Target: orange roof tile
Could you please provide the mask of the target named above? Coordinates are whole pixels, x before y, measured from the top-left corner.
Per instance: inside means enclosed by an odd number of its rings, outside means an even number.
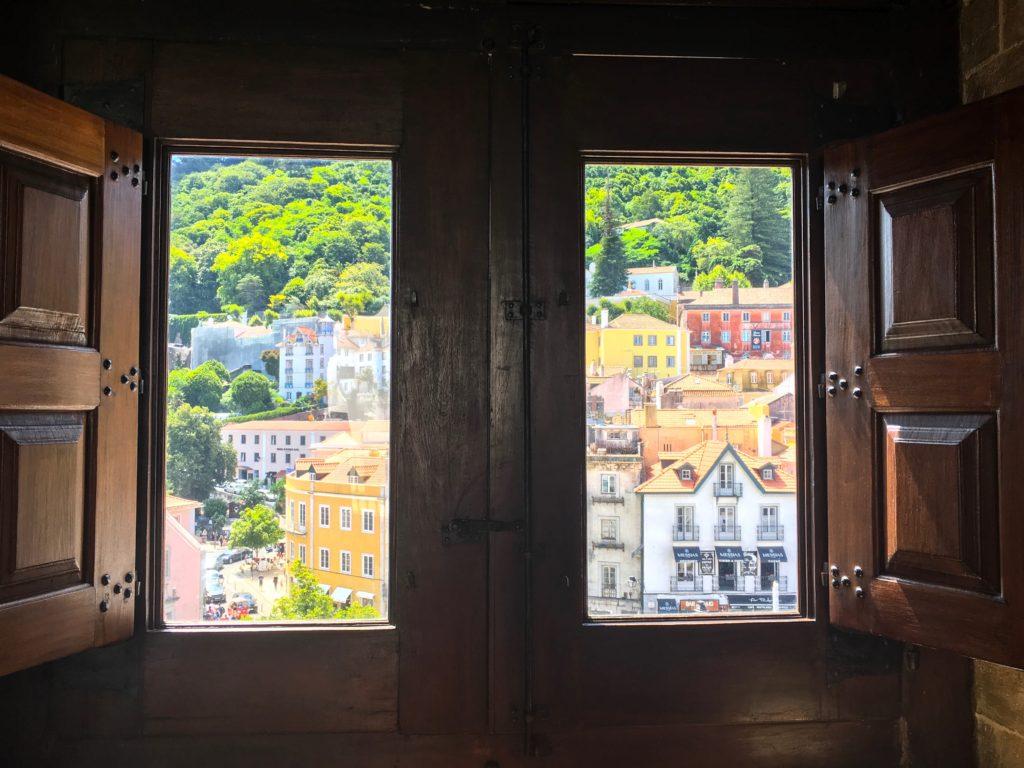
[[[608,327],[618,329],[645,330],[664,330],[677,331],[678,327],[649,315],[636,313],[624,313],[609,322]]]
[[[660,471],[656,469],[653,477],[635,488],[637,493],[693,493],[700,487],[725,453],[729,451],[744,468],[761,490],[767,493],[794,493],[796,488],[795,476],[783,469],[779,457],[757,457],[742,451],[731,444],[723,441],[705,441],[679,453],[669,455],[674,460]],[[774,479],[764,481],[759,470],[768,465],[774,468]],[[679,470],[689,468],[692,474],[690,480],[683,480]]]
[[[778,286],[770,287],[742,287],[738,288],[738,303],[734,304],[732,286],[701,291],[691,290],[680,292],[677,300],[687,309],[714,307],[766,306],[771,305],[792,306],[794,302],[793,286],[790,282]]]

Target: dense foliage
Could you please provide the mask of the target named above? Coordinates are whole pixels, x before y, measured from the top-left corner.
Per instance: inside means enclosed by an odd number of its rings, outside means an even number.
[[[791,278],[791,175],[788,169],[770,168],[589,165],[585,174],[586,263],[597,266],[593,295],[610,295],[609,286],[625,287],[624,268],[619,267],[621,247],[627,266],[676,265],[685,284],[696,280],[707,286],[711,274],[758,285],[765,279],[775,286]],[[611,260],[603,255],[610,243],[612,249]],[[624,224],[647,222],[642,226],[626,228]]]
[[[274,604],[269,619],[274,620],[349,619],[366,619],[379,618],[379,612],[373,607],[358,605],[353,605],[346,607],[336,607],[330,596],[321,590],[312,570],[298,560],[294,560],[288,566],[292,577],[292,581],[288,595],[277,599]]]
[[[230,477],[235,468],[235,453],[233,448],[220,440],[220,422],[207,408],[194,407],[186,403],[169,409],[167,424],[167,463],[166,474],[167,484],[172,493],[191,499],[204,500],[209,497],[215,485]]]
[[[321,311],[373,313],[387,301],[390,279],[391,249],[391,165],[386,160],[334,161],[298,158],[226,158],[178,156],[173,164],[170,284],[171,340],[180,334],[184,342],[200,312],[260,315],[262,319]],[[174,318],[179,315],[190,316],[184,323]]]

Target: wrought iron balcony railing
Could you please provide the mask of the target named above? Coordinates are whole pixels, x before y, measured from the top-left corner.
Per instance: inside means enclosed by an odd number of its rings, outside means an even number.
[[[697,525],[688,525],[682,526],[674,525],[672,531],[673,541],[697,541],[700,537],[700,527]]]
[[[740,482],[722,483],[713,483],[713,493],[715,497],[731,497],[738,498],[742,496],[743,490],[743,484]]]
[[[718,541],[739,541],[741,538],[741,527],[734,524],[717,524],[714,528],[714,538]]]

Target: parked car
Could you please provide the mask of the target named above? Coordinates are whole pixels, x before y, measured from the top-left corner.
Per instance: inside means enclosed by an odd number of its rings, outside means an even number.
[[[207,578],[204,583],[204,603],[211,603],[222,604],[226,602],[226,594],[223,586],[220,580],[215,578]]]
[[[217,557],[217,563],[221,566],[243,560],[252,555],[249,549],[232,549],[224,552]]]
[[[232,595],[230,603],[233,605],[246,605],[250,614],[256,614],[258,611],[258,606],[253,595],[250,593],[236,593]]]

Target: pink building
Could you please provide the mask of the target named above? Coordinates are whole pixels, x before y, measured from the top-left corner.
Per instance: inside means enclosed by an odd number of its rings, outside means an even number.
[[[200,543],[193,534],[196,512],[202,506],[200,502],[168,495],[165,500],[164,549],[163,575],[164,579],[164,619],[168,622],[197,622],[201,620],[202,606],[201,574],[202,568],[202,549]]]

